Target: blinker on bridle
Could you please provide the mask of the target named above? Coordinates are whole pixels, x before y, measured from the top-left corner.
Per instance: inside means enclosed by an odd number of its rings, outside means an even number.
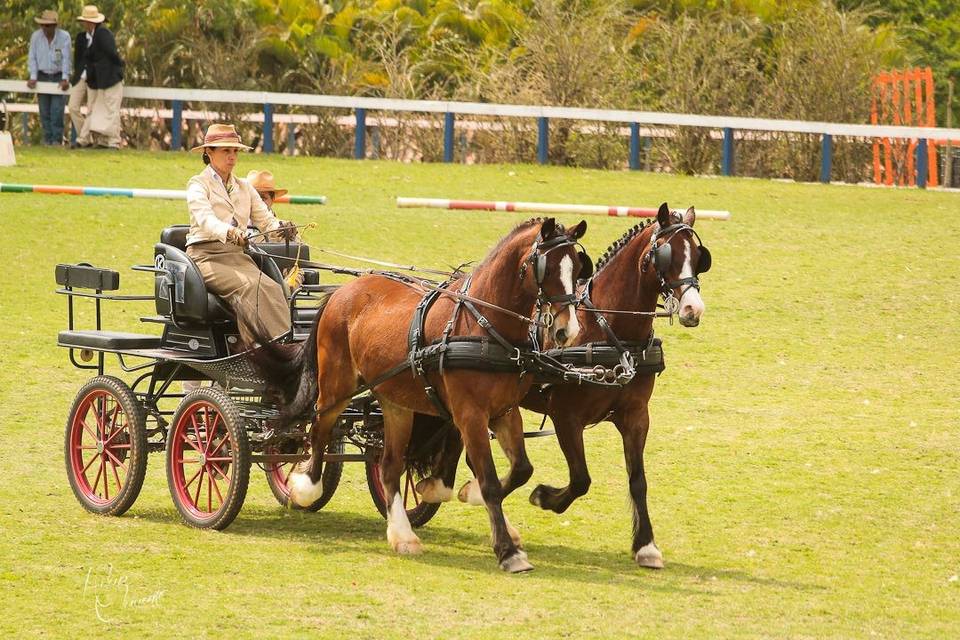
[[[680,294],[681,299],[690,287],[700,290],[698,275],[709,271],[712,264],[712,259],[709,251],[703,244],[699,236],[692,226],[680,222],[655,230],[652,235],[650,242],[651,248],[644,257],[644,267],[652,262],[660,282],[661,290],[665,300],[672,297],[672,291],[677,288],[685,287]],[[672,248],[669,242],[674,235],[685,230],[689,231],[696,239],[700,252],[697,264],[694,270],[694,275],[674,281],[666,281],[666,275],[672,263]],[[664,238],[664,243],[660,245],[656,244],[659,238]]]
[[[545,241],[539,233],[532,245],[530,255],[524,262],[521,268],[519,277],[521,281],[524,279],[528,264],[532,265],[535,281],[538,287],[538,302],[547,303],[574,304],[577,299],[576,292],[554,296],[546,296],[542,288],[543,283],[546,277],[547,265],[547,254],[556,249],[564,247],[578,245],[578,243],[572,240],[565,234],[561,234]],[[581,251],[584,256],[587,254]]]

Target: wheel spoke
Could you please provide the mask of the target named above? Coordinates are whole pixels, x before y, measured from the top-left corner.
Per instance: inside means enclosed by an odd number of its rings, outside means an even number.
[[[212,474],[208,474],[208,512],[211,513],[213,512],[212,503],[212,488],[213,478]]]
[[[199,433],[199,428],[196,419],[196,413],[190,413],[191,424],[192,423],[197,444],[197,450],[203,453],[205,450],[199,447],[203,445],[203,441]]]
[[[207,461],[222,462],[230,462],[232,461],[232,457],[226,456],[228,457],[207,457]]]
[[[209,480],[213,487],[219,499],[221,505],[225,504],[225,501],[213,475],[209,475]]]
[[[197,486],[196,491],[193,502],[194,506],[199,507],[199,498],[201,490],[204,475],[205,467],[201,466],[200,478]]]
[[[110,450],[105,447],[104,452],[111,458],[111,462],[123,469],[126,473],[128,471],[124,463],[119,460]]]
[[[217,430],[217,425],[221,417],[219,411],[214,414],[213,424],[210,426],[210,430],[208,434],[206,450],[212,455],[216,453],[216,450],[209,452],[209,450],[214,440]],[[230,435],[227,433],[224,438],[224,440]],[[217,449],[222,446],[223,440],[221,442]]]
[[[114,464],[113,461],[110,461],[114,476],[117,483],[118,496],[122,489],[123,486],[120,480],[119,475],[117,471],[117,464]],[[126,473],[126,468],[120,465],[124,470]]]
[[[227,432],[221,440],[213,450],[208,452],[208,455],[213,456],[217,454],[220,450],[224,443],[230,439],[229,434]]]
[[[109,493],[109,482],[108,475],[106,470],[107,464],[107,460],[105,456],[101,456],[102,461],[102,465],[104,486],[104,496],[106,500],[110,500]]]
[[[197,443],[189,439],[189,434],[182,434],[181,437],[183,441],[191,446],[195,450],[199,453],[203,454],[203,450],[197,445]]]
[[[289,479],[296,467],[296,463],[289,465],[289,469],[284,475],[281,466],[281,474],[283,475],[283,479],[284,485],[289,486]]]
[[[202,465],[197,471],[191,478],[184,486],[185,490],[189,488],[189,487],[193,482],[200,474],[203,470],[203,469]]]
[[[98,396],[95,402],[96,406],[94,408],[94,414],[97,421],[97,439],[100,440],[103,438],[104,431],[103,414],[105,410],[105,396]]]
[[[412,490],[409,492],[413,495],[414,501],[414,507],[419,506],[419,499],[415,487],[415,478],[412,473],[408,471],[407,474],[407,487]]]
[[[110,435],[104,442],[105,446],[110,444],[118,434],[122,433],[127,430],[128,426],[127,424],[123,424],[118,428],[112,430]]]
[[[77,417],[80,423],[87,432],[95,441],[98,439],[95,433],[90,428],[86,423],[84,419]]]
[[[91,459],[91,463],[88,463],[87,468],[99,457],[101,460],[101,464],[99,465],[98,472],[96,477],[94,486],[92,488],[92,493],[97,494],[97,488],[103,469],[102,460],[102,456],[99,454]],[[86,471],[86,467],[84,473],[84,475]]]
[[[229,482],[229,478],[220,466],[215,463],[215,461],[208,459],[208,462],[210,462],[210,468],[218,472],[225,481]],[[209,475],[212,477],[212,474]]]
[[[86,472],[93,463],[100,455],[99,453],[98,453],[94,455],[82,470],[80,475],[86,475]],[[81,461],[82,463],[82,459],[81,457]]]

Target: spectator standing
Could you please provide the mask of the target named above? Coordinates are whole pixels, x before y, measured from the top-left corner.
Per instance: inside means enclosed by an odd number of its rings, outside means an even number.
[[[115,149],[119,148],[121,128],[120,111],[123,90],[124,64],[117,50],[114,34],[103,24],[106,18],[95,5],[86,5],[78,18],[87,36],[87,42],[83,55],[85,62],[85,76],[88,112],[78,136],[78,145],[84,146],[89,145]]]
[[[73,56],[73,70],[70,80],[71,87],[68,108],[69,113],[76,135],[76,146],[83,147],[90,146],[89,132],[84,133],[85,116],[82,111],[88,100],[88,87],[86,77],[87,55],[92,39],[92,34],[85,29],[81,29],[77,34],[74,43]]]
[[[36,88],[37,82],[57,82],[61,91],[66,91],[69,87],[71,56],[71,42],[69,34],[64,30],[58,28],[58,13],[53,10],[46,10],[33,20],[40,26],[31,36],[28,55],[28,66],[29,78],[27,84],[30,89]],[[38,100],[41,124],[44,134],[44,143],[48,145],[60,145],[63,141],[65,95],[55,94],[38,94]]]

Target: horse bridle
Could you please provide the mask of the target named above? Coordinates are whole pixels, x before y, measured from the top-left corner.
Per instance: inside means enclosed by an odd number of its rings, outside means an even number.
[[[697,232],[688,224],[680,222],[655,230],[651,236],[650,248],[642,260],[644,268],[652,262],[660,283],[660,290],[665,302],[673,297],[673,290],[681,287],[680,298],[691,288],[700,290],[699,274],[709,271],[712,261],[710,252],[703,244]],[[684,231],[689,231],[696,240],[700,251],[698,261],[692,276],[669,282],[666,277],[672,262],[672,248],[669,243],[673,236]],[[663,244],[657,245],[658,239],[664,239]]]
[[[576,292],[554,296],[547,296],[542,288],[546,277],[547,267],[547,254],[556,249],[571,246],[580,246],[579,256],[583,267],[583,262],[589,262],[589,258],[581,245],[563,233],[545,241],[539,233],[532,245],[530,254],[521,267],[519,275],[521,282],[524,278],[529,264],[531,266],[538,289],[538,304],[575,304],[577,297]],[[577,278],[573,278],[574,291]]]

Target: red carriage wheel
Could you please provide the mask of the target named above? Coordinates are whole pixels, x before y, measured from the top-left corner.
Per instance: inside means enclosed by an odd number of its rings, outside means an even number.
[[[147,439],[142,407],[127,384],[113,376],[98,376],[85,384],[78,393],[70,410],[65,432],[65,462],[68,479],[75,496],[83,507],[92,512],[105,515],[121,515],[133,505],[142,487],[147,463]]]
[[[167,436],[167,479],[172,498],[183,519],[188,525],[199,528],[223,529],[231,523],[239,512],[245,498],[249,477],[250,455],[247,435],[234,402],[222,390],[212,387],[203,387],[187,395],[181,402],[173,417]]]
[[[321,476],[322,494],[315,502],[304,508],[295,503],[289,504],[290,491],[288,484],[289,478],[295,467],[296,463],[280,463],[266,464],[265,469],[266,479],[273,495],[281,505],[314,512],[323,508],[330,501],[338,486],[343,472],[343,462],[324,462]],[[278,449],[268,449],[266,453],[309,454],[309,444],[305,442],[299,445],[291,443]],[[344,440],[338,440],[328,445],[327,452],[333,454],[343,454],[345,447]]]
[[[412,468],[407,468],[401,476],[400,483],[400,491],[408,518],[412,527],[418,528],[426,524],[437,512],[441,505],[437,503],[429,503],[421,502],[419,496],[415,490],[415,485],[424,477]],[[382,517],[386,518],[387,512],[386,493],[381,480],[379,461],[375,462],[368,460],[365,463],[368,487],[374,504]]]

